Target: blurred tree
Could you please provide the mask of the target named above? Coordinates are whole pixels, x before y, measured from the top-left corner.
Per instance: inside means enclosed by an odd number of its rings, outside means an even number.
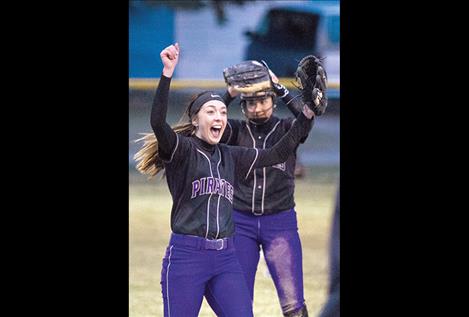
[[[244,5],[246,3],[251,3],[257,0],[194,0],[188,1],[190,0],[132,0],[128,2],[130,11],[133,7],[152,6],[166,6],[174,9],[189,10],[198,10],[210,6],[213,8],[218,24],[222,25],[228,20],[226,16],[225,7],[226,5],[233,4],[240,6]]]

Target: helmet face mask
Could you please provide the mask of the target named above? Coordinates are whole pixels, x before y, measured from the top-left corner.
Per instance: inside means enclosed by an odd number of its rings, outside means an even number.
[[[242,111],[246,118],[250,121],[256,124],[260,124],[265,122],[269,120],[276,106],[275,103],[275,93],[272,91],[260,91],[252,93],[242,93],[240,97],[241,99],[241,105]]]

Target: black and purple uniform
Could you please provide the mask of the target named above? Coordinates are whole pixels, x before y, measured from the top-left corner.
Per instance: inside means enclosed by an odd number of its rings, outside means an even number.
[[[234,224],[232,219],[233,199],[236,191],[234,184],[241,179],[247,178],[257,168],[274,165],[285,161],[311,127],[311,121],[301,113],[296,122],[282,140],[275,146],[267,150],[262,150],[222,144],[211,145],[194,136],[188,137],[176,134],[166,122],[166,117],[170,80],[162,74],[156,93],[151,112],[151,126],[158,140],[158,151],[165,164],[167,182],[173,201],[171,213],[171,237],[163,262],[161,280],[165,316],[197,316],[205,293],[210,294],[212,299],[221,309],[224,316],[252,316],[252,305],[241,267],[237,259],[233,242]],[[219,95],[213,95],[213,99],[223,101]]]
[[[251,299],[253,301],[255,277],[260,256],[261,247],[267,265],[277,291],[282,311],[285,316],[302,316],[307,314],[303,289],[302,250],[300,238],[298,233],[297,218],[294,201],[296,152],[296,147],[285,160],[270,167],[255,168],[247,177],[238,179],[234,186],[234,218],[236,235],[234,240],[238,258],[245,274]],[[236,145],[258,149],[270,149],[288,132],[296,118],[279,118],[273,115],[265,122],[260,124],[245,120],[228,120],[228,126],[220,142],[232,145]],[[300,112],[301,102],[294,98],[287,92],[282,99],[295,116]],[[208,301],[218,316],[224,316],[217,305],[208,296]],[[223,96],[227,105],[233,100],[227,93]],[[304,143],[307,135],[299,142]]]

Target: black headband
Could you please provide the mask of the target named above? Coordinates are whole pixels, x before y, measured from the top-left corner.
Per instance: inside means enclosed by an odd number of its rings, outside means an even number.
[[[189,116],[191,117],[198,112],[203,105],[207,102],[211,100],[217,100],[222,102],[225,103],[221,96],[211,91],[209,91],[202,94],[198,97],[194,101],[190,107],[189,110]]]

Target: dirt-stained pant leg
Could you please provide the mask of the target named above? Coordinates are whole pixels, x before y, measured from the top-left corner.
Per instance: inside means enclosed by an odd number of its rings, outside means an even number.
[[[282,311],[285,316],[304,317],[308,316],[304,299],[303,286],[302,257],[301,243],[298,233],[296,213],[293,209],[272,215],[255,216],[244,212],[234,210],[233,217],[236,227],[235,240],[236,254],[244,272],[250,295],[253,300],[254,285],[256,273],[260,255],[260,246],[262,246],[266,261],[277,291]],[[222,309],[207,291],[205,295],[209,304],[219,317],[225,316]]]
[[[268,216],[263,216],[261,220],[261,224],[260,228],[265,259],[276,288],[283,313],[287,316],[294,312],[297,317],[296,311],[300,313],[298,316],[307,316],[303,287],[302,254],[302,248],[300,238],[298,232],[296,212],[291,210]]]

